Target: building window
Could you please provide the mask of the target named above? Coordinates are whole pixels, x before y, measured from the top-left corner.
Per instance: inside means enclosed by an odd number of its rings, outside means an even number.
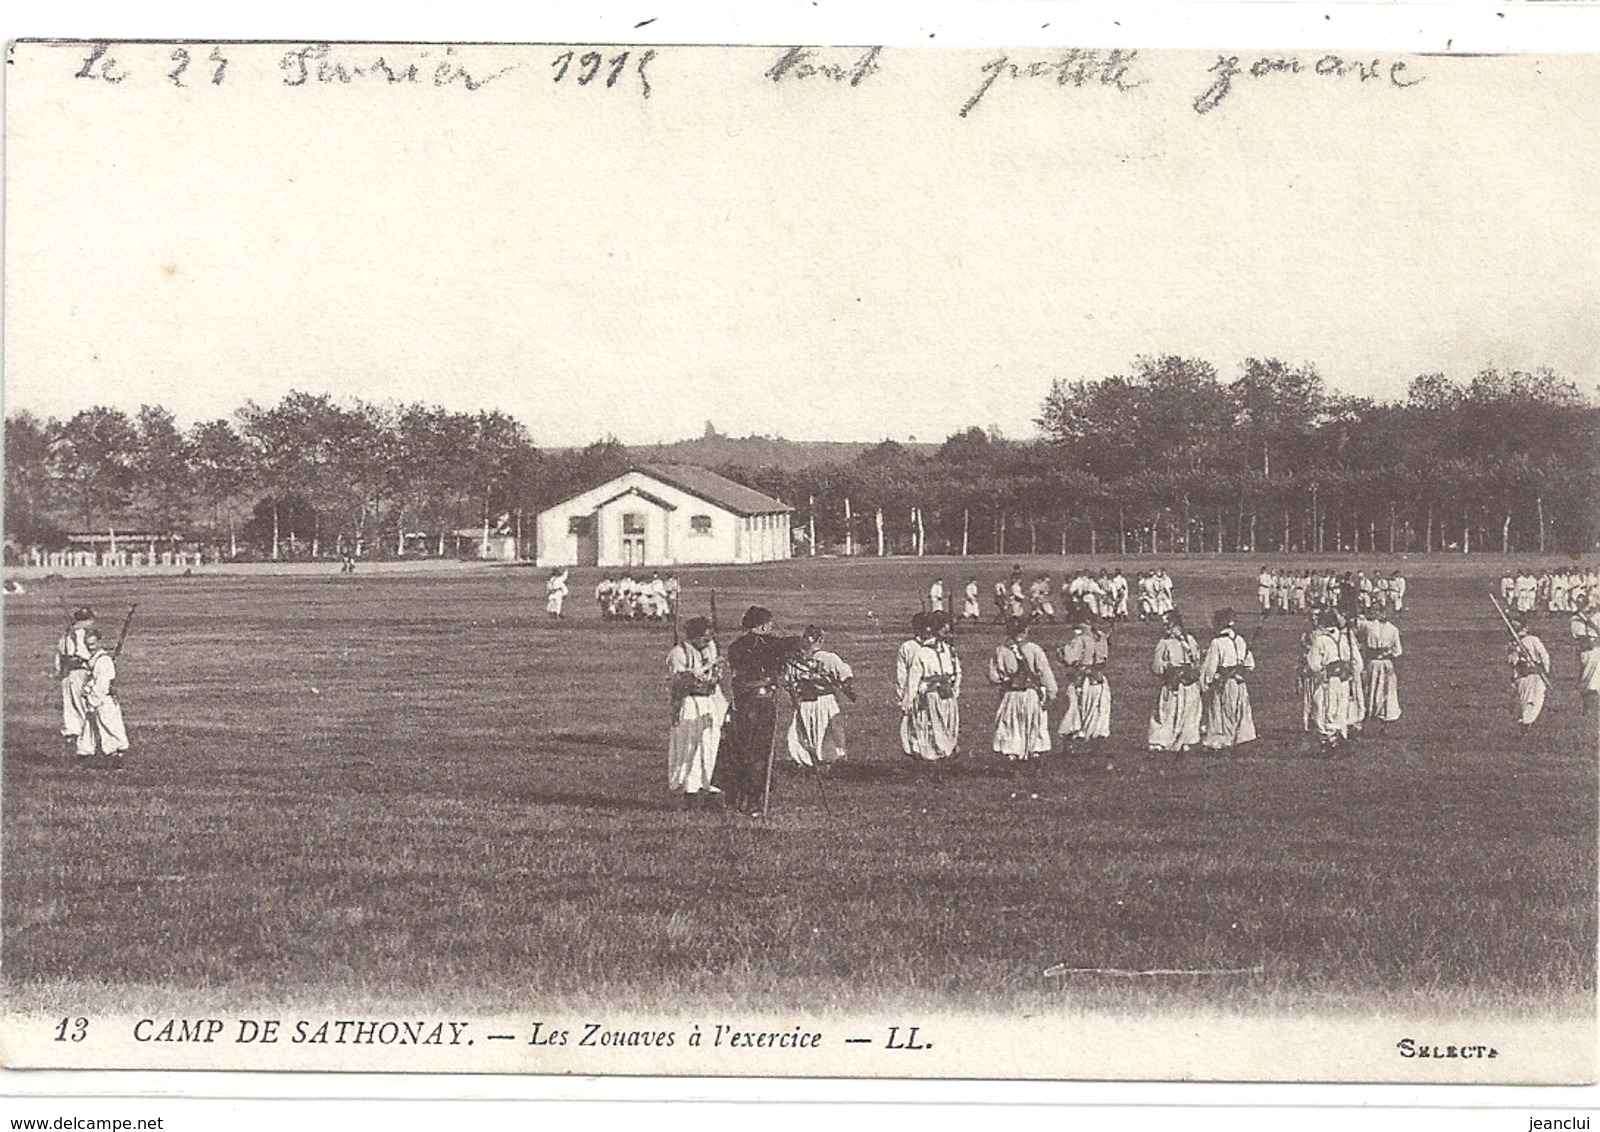
[[[700,536],[708,536],[712,534],[712,516],[708,514],[699,514],[691,517],[690,522],[691,533]]]
[[[636,512],[625,512],[622,518],[623,534],[628,535],[644,535],[646,530],[644,513]]]
[[[575,515],[570,517],[568,527],[569,535],[581,537],[588,537],[592,531],[592,517],[587,515]]]

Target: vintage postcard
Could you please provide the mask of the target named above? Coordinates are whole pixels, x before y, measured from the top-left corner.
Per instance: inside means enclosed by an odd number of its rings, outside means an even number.
[[[774,1077],[1569,1084],[1595,1081],[1600,550],[1600,56],[1302,49],[117,41],[15,41],[6,66],[4,735],[0,1058],[10,1067]]]

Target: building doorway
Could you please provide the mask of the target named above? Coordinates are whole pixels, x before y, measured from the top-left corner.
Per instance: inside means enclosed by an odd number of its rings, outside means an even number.
[[[645,543],[646,531],[646,518],[643,512],[625,512],[622,517],[622,550],[623,564],[628,567],[643,567],[646,563]]]

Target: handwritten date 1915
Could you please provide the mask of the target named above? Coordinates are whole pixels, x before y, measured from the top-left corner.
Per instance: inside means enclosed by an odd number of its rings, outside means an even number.
[[[588,85],[604,73],[604,87],[614,88],[627,69],[632,54],[627,50],[608,58],[600,51],[589,51],[579,55],[572,49],[557,55],[551,64],[553,82],[558,83],[570,80],[580,87]],[[651,85],[646,72],[646,65],[657,56],[657,52],[647,48],[637,56],[635,67],[641,86],[641,96],[650,98]]]

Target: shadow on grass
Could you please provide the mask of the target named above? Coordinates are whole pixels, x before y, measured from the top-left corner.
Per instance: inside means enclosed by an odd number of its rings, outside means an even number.
[[[543,737],[543,742],[549,744],[562,744],[582,748],[595,748],[631,752],[637,751],[639,746],[638,737],[616,732],[582,732],[570,730],[556,730]]]
[[[39,765],[55,762],[67,763],[71,757],[66,741],[55,728],[31,723],[18,722],[7,724],[4,729],[3,745],[6,762]]]
[[[504,800],[516,803],[570,807],[591,811],[629,813],[672,810],[676,808],[671,797],[663,790],[661,798],[652,799],[530,788],[509,788],[499,794]]]

